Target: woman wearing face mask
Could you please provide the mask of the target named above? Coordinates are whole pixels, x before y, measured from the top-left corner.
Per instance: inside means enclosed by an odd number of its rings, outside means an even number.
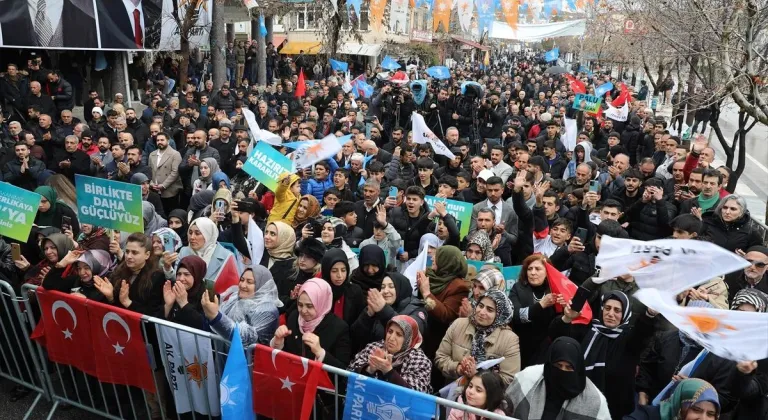
[[[456,400],[460,404],[465,404],[472,407],[492,412],[504,416],[509,415],[506,411],[507,402],[504,399],[504,392],[506,386],[500,376],[494,372],[488,371],[483,371],[475,374],[469,381],[461,396]],[[483,420],[475,415],[465,412],[459,409],[450,409],[448,420]]]
[[[188,212],[181,209],[175,209],[170,211],[168,219],[168,227],[174,231],[178,236],[181,240],[182,246],[188,245],[187,239],[188,221]]]
[[[610,408],[612,418],[620,418],[632,412],[635,405],[635,381],[626,378],[633,378],[642,353],[653,335],[655,314],[649,310],[631,326],[632,309],[629,299],[623,292],[613,291],[603,295],[600,317],[592,320],[591,326],[573,324],[572,321],[580,316],[560,297],[557,302],[565,307],[563,315],[554,319],[550,326],[550,337],[568,336],[577,340],[586,351],[584,356],[588,377],[605,396]]]
[[[219,171],[219,166],[215,158],[205,158],[200,162],[199,171],[199,178],[193,182],[193,194],[194,194],[207,189],[212,189],[212,175]]]
[[[430,383],[430,375],[432,364],[420,348],[422,337],[415,320],[407,315],[397,315],[386,323],[386,338],[367,344],[363,350],[356,354],[348,370],[356,372],[420,392],[429,394],[432,390]]]
[[[123,260],[112,273],[109,280],[95,275],[93,279],[96,288],[104,295],[109,303],[119,305],[126,309],[143,314],[160,318],[164,316],[163,286],[166,281],[162,271],[158,269],[157,260],[151,256],[152,247],[150,238],[142,233],[133,233],[127,238]]]
[[[330,285],[332,292],[332,312],[339,318],[345,321],[350,326],[359,316],[365,307],[365,300],[361,288],[356,284],[352,284],[349,279],[349,268],[348,261],[344,252],[339,249],[330,249],[324,254],[321,264],[321,270],[322,278]]]
[[[358,268],[359,264],[358,257],[349,247],[343,239],[346,232],[346,226],[341,218],[331,217],[326,219],[322,223],[321,240],[329,249],[334,248],[342,250],[346,256],[350,270],[354,270]]]
[[[586,375],[582,350],[578,342],[568,337],[560,337],[553,342],[546,353],[544,365],[531,365],[515,375],[514,379],[505,392],[505,397],[514,407],[513,417],[523,419],[556,420],[560,419],[611,420],[608,405],[604,397]]]
[[[349,329],[346,323],[331,312],[333,295],[329,284],[321,279],[312,278],[305,282],[299,290],[299,296],[297,300],[297,311],[293,311],[288,315],[286,325],[279,326],[270,342],[270,347],[283,350],[304,357],[313,357],[317,361],[342,369],[346,368],[350,359],[350,352]]]
[[[277,289],[271,273],[265,267],[257,266],[252,269],[248,267],[240,278],[239,285],[231,287],[221,295],[221,307],[217,296],[213,302],[206,296],[202,296],[202,306],[213,330],[223,337],[230,338],[236,324],[243,343],[246,347],[252,344],[267,344],[274,334],[278,324],[278,309],[283,304],[279,301]]]
[[[321,275],[321,263],[324,254],[327,250],[324,246],[318,239],[311,238],[300,241],[296,248],[296,259],[294,265],[294,275],[285,278],[278,283],[278,292],[281,301],[284,305],[279,312],[286,313],[291,311],[295,305],[298,291],[301,285],[307,280]]]
[[[427,312],[423,302],[418,298],[412,295],[412,287],[409,280],[403,275],[399,273],[387,273],[382,282],[380,289],[370,289],[367,293],[367,306],[351,326],[351,333],[354,342],[362,344],[369,343],[383,339],[385,335],[385,327],[392,318],[399,315],[406,315],[413,318],[422,334],[427,331]]]
[[[359,267],[353,271],[350,277],[350,281],[354,284],[359,285],[362,290],[363,294],[367,294],[369,289],[380,289],[383,281],[386,275],[386,258],[383,250],[376,245],[367,245],[361,248],[359,256]]]
[[[268,268],[273,275],[273,277],[278,279],[278,283],[283,282],[285,278],[293,276],[296,257],[294,253],[294,249],[296,242],[296,237],[293,228],[285,223],[277,221],[269,223],[266,228],[264,234],[264,253],[260,264]],[[278,285],[279,288],[284,286]]]
[[[546,268],[547,259],[543,255],[535,254],[526,258],[523,262],[519,278],[512,288],[509,296],[514,308],[513,328],[520,338],[522,367],[525,367],[544,362],[543,357],[549,344],[548,327],[557,314],[554,307],[556,300],[556,295],[552,293],[548,282]]]
[[[638,406],[636,411],[622,418],[626,420],[716,420],[720,417],[720,405],[717,392],[711,384],[701,379],[684,379],[675,383],[674,388],[670,389],[671,394],[657,405],[653,406]],[[756,419],[762,417],[743,417]]]
[[[222,291],[234,283],[234,279],[230,279],[232,273],[237,273],[236,263],[233,254],[217,242],[219,232],[214,222],[207,218],[201,217],[192,222],[188,230],[189,245],[182,248],[178,254],[165,252],[163,258],[163,270],[167,279],[175,278],[175,269],[173,263],[189,255],[195,255],[201,257],[206,264],[206,272],[204,276],[205,283],[203,288],[208,288],[206,284],[213,284],[217,291]],[[218,281],[220,277],[224,280],[220,284]]]
[[[441,342],[435,358],[435,364],[447,379],[454,380],[459,377],[470,378],[475,375],[477,363],[502,357],[506,359],[499,364],[500,374],[506,385],[512,380],[513,375],[520,370],[519,340],[517,336],[507,325],[512,318],[513,310],[512,304],[503,292],[495,289],[491,289],[479,298],[473,307],[473,311],[468,318],[460,318],[452,323]]]
[[[206,264],[199,256],[189,255],[181,260],[177,269],[175,283],[167,279],[163,287],[164,309],[165,319],[196,329],[205,329],[205,324],[201,302],[201,297],[205,294],[204,277],[206,270]]]

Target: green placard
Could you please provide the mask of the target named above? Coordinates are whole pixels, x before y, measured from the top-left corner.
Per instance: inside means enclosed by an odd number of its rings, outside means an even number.
[[[4,182],[0,183],[0,235],[21,241],[27,241],[37,213],[41,197],[40,195]]]

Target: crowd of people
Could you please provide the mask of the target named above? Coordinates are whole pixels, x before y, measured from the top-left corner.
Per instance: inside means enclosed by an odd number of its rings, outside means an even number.
[[[246,56],[238,49],[228,82],[215,88],[212,81],[183,83],[175,97],[157,85],[147,91],[142,112],[125,105],[121,94],[108,99],[91,90],[82,122],[72,116],[71,86],[56,72],[8,64],[0,92],[3,102],[24,110],[23,118],[0,119],[0,166],[3,180],[42,195],[32,234],[17,260],[11,259],[10,239],[0,240],[0,277],[17,288],[24,283],[75,294],[229,338],[237,326],[244,345],[259,343],[425,393],[436,393],[451,382],[459,383],[455,396],[462,404],[523,419],[755,419],[768,417],[768,365],[766,361],[730,361],[711,353],[687,376],[680,371],[705,349],[632,296],[639,289],[630,275],[597,284],[595,261],[603,236],[647,241],[665,238],[707,240],[746,258],[752,265],[679,294],[679,305],[768,312],[768,249],[752,226],[744,198],[733,193],[729,167],[713,167],[716,152],[703,137],[681,140],[642,98],[631,97],[627,121],[613,120],[573,109],[574,94],[565,76],[545,74],[546,65],[525,54],[496,54],[489,69],[457,66],[446,80],[429,79],[426,95],[380,77],[381,68],[369,70],[364,76],[376,89],[371,98],[358,97],[345,90],[342,74],[318,78],[302,98],[296,96],[297,75],[289,70],[269,86],[247,85]],[[252,110],[260,127],[289,142],[352,134],[338,154],[309,168],[282,175],[274,192],[242,170],[251,141],[242,110]],[[141,185],[145,232],[121,233],[78,222],[75,173]],[[583,315],[549,285],[550,266],[589,292],[593,317],[586,325],[572,322]],[[414,144],[412,113],[417,111],[455,158],[435,154],[430,144]],[[240,269],[239,282],[211,301],[205,292],[232,259]],[[440,198],[473,204],[469,233],[462,238],[458,221]],[[591,93],[603,83],[614,82],[607,99],[620,97],[619,83],[608,74],[574,72]],[[430,255],[427,268],[410,277],[404,274],[422,251]],[[564,120],[577,120],[576,144],[569,147]],[[519,278],[504,278],[499,266],[522,265]],[[475,416],[456,409],[445,414],[453,420]],[[500,357],[504,360],[485,370],[477,367]],[[481,88],[461,88],[469,80]],[[426,196],[439,197],[431,207]],[[284,155],[292,149],[275,146]]]

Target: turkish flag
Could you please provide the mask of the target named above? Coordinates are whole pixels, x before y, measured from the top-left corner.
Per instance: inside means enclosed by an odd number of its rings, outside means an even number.
[[[228,288],[239,284],[239,276],[237,267],[233,254],[226,259],[226,260],[218,275],[214,281],[214,291],[221,296]]]
[[[39,286],[36,293],[41,309],[41,318],[31,336],[47,349],[49,359],[54,362],[73,366],[86,373],[91,374],[95,373],[95,364],[91,353],[82,350],[92,348],[89,317],[86,307],[86,299],[56,291],[48,291]]]
[[[612,101],[611,105],[618,108],[624,105],[624,103],[631,100],[630,94],[628,89],[625,83],[621,83],[620,88],[620,93],[617,98]]]
[[[571,301],[574,297],[578,289],[578,286],[565,276],[565,275],[548,263],[546,263],[546,267],[547,277],[552,294],[561,294],[566,301]],[[579,317],[572,321],[573,324],[587,324],[591,323],[592,317],[592,310],[588,303],[585,303],[580,313]],[[563,311],[562,305],[555,304],[556,311],[559,313]]]
[[[296,84],[295,95],[298,99],[306,95],[306,87],[305,78],[303,73],[303,69],[300,70],[300,74],[299,76]]]
[[[579,93],[584,94],[586,93],[586,87],[583,81],[576,78],[571,74],[565,73],[565,76],[569,83],[569,87],[574,93],[579,94]]]
[[[323,371],[321,363],[262,345],[257,345],[254,351],[253,380],[253,406],[256,413],[277,420],[292,420],[296,419],[305,420],[310,417],[315,400],[317,386],[329,389],[335,389],[327,373]]]
[[[138,387],[150,392],[155,392],[155,387],[147,351],[140,325],[141,321],[141,314],[120,308],[88,300],[87,307],[93,339],[92,352],[89,356],[95,358],[95,375],[100,381],[104,382]]]

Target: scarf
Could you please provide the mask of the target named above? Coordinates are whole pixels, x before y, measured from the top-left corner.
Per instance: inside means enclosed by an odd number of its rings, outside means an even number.
[[[431,267],[427,267],[426,274],[429,279],[430,287],[430,294],[437,295],[443,292],[453,280],[458,278],[463,280],[467,273],[467,264],[466,260],[461,252],[457,247],[448,245],[438,248],[435,258],[436,260],[437,270],[433,270]]]
[[[487,232],[482,230],[478,230],[468,235],[467,240],[467,247],[473,244],[479,246],[482,251],[483,255],[483,261],[494,261],[495,256],[492,245],[492,242],[489,237]]]
[[[222,296],[223,303],[220,310],[236,323],[244,322],[248,322],[248,315],[258,311],[260,307],[273,308],[283,307],[283,303],[279,300],[278,291],[271,272],[263,266],[256,266],[254,269],[245,269],[252,272],[254,277],[254,285],[255,291],[252,296],[244,298],[239,298],[238,292],[240,286],[231,286]],[[243,276],[246,275],[244,271]]]
[[[667,398],[662,400],[660,404],[660,416],[662,420],[674,420],[685,417],[690,406],[700,402],[708,401],[714,403],[719,416],[720,410],[720,406],[718,394],[714,387],[707,382],[701,379],[689,378],[676,383],[671,395]]]
[[[170,211],[168,219],[170,221],[171,218],[176,218],[180,221],[182,226],[178,228],[173,229],[180,239],[183,245],[187,245],[188,223],[188,214],[186,210],[180,209],[175,209]]]
[[[628,297],[622,291],[612,291],[603,296],[601,308],[601,313],[603,308],[608,300],[612,300],[621,302],[622,308],[622,319],[617,327],[611,328],[604,325],[602,319],[592,319],[591,329],[585,337],[586,347],[584,351],[585,368],[588,373],[590,378],[599,389],[605,389],[605,376],[606,359],[612,342],[617,338],[625,331],[629,330],[629,321],[631,317],[631,306]]]
[[[320,213],[320,205],[318,201],[314,196],[310,194],[306,194],[300,198],[300,199],[298,204],[299,208],[306,199],[306,209],[303,216],[299,216],[298,210],[296,213],[293,220],[292,225],[295,229],[302,225],[309,220],[317,217]]]
[[[471,355],[478,363],[487,360],[485,344],[486,339],[498,328],[508,324],[514,313],[514,306],[507,296],[501,291],[497,289],[491,289],[472,302],[472,312],[469,317],[469,321],[475,328],[475,334],[473,338],[471,349]],[[476,321],[476,309],[479,302],[484,298],[488,298],[492,300],[496,307],[496,317],[490,326],[480,326]]]
[[[302,333],[312,333],[330,311],[332,307],[332,293],[331,288],[327,282],[316,278],[312,278],[303,283],[299,290],[299,297],[303,292],[307,294],[316,311],[316,316],[313,320],[306,321],[299,315],[298,320],[299,328]]]
[[[370,244],[361,248],[359,256],[359,267],[350,275],[350,282],[359,285],[363,290],[366,295],[369,289],[380,289],[383,281],[386,276],[386,259],[383,249],[374,244]],[[363,268],[368,265],[372,265],[378,267],[379,271],[370,277]]]
[[[193,285],[188,292],[188,302],[199,302],[205,289],[203,285],[204,283],[204,279],[207,270],[206,263],[202,258],[194,255],[188,255],[179,261],[179,268],[184,268],[189,271],[193,278]]]
[[[267,250],[270,257],[269,265],[270,267],[274,264],[274,260],[286,260],[294,257],[294,249],[296,241],[295,230],[283,222],[271,222],[270,224],[276,227],[278,233],[277,246],[272,249]]]
[[[95,250],[87,250],[78,258],[77,262],[83,262],[90,268],[93,276],[103,276],[111,269],[112,265],[111,255],[106,251],[97,249]],[[88,284],[92,284],[92,278],[91,280]]]
[[[483,267],[475,276],[473,280],[479,282],[483,287],[486,292],[493,289],[504,291],[506,290],[505,280],[502,273],[495,267],[491,267],[487,268]]]
[[[175,252],[178,252],[183,245],[181,239],[177,233],[173,229],[166,227],[164,227],[150,233],[152,237],[157,236],[162,239],[163,238],[170,238],[173,242],[173,248]]]
[[[61,220],[56,220],[59,214],[58,210],[57,193],[51,186],[39,186],[34,192],[47,199],[51,207],[46,212],[38,211],[35,220],[35,224],[39,226],[51,226],[60,227]]]
[[[714,196],[708,199],[704,197],[703,193],[700,193],[697,200],[701,209],[702,213],[707,211],[712,208],[713,208],[720,198],[718,194],[712,195]]]
[[[52,242],[57,251],[58,261],[61,261],[70,251],[74,249],[74,245],[70,239],[62,233],[52,233],[44,238],[40,245],[40,250],[44,255],[44,249],[47,241]],[[34,267],[28,270],[25,274],[25,282],[39,286],[45,278],[40,271],[47,267],[54,268],[55,263],[51,263],[43,254],[42,260]],[[74,265],[71,265],[66,268],[62,274],[62,278],[67,276]]]
[[[205,240],[205,242],[202,248],[196,251],[190,248],[192,254],[200,257],[204,260],[206,264],[209,264],[212,257],[218,244],[217,242],[219,234],[219,232],[214,222],[205,217],[201,217],[195,220],[190,224],[190,228],[195,225],[200,230]]]
[[[211,157],[207,158],[202,159],[207,165],[210,168],[209,175],[205,177],[201,175],[198,179],[204,184],[203,188],[207,188],[207,187],[211,182],[213,174],[214,174],[220,170],[216,159]]]
[[[412,350],[420,347],[423,340],[418,325],[414,319],[407,315],[396,315],[389,321],[385,327],[385,331],[389,329],[390,324],[395,324],[403,331],[403,344],[399,352],[393,356],[393,367],[397,367],[402,365]]]
[[[81,231],[78,236],[76,240],[78,243],[80,249],[91,249],[96,242],[101,237],[106,234],[106,229],[102,227],[93,226],[90,234],[86,234]]]
[[[349,266],[347,254],[343,250],[336,248],[332,248],[325,253],[321,261],[321,276],[328,284],[332,290],[333,300],[334,303],[338,302],[344,295],[350,283],[349,276]],[[334,265],[339,262],[343,263],[347,271],[347,277],[341,285],[334,285],[331,279],[331,271]]]
[[[768,312],[768,295],[761,291],[753,288],[749,289],[742,289],[736,293],[731,304],[731,310],[737,310],[741,305],[746,304],[752,305],[755,308],[757,312],[763,313]]]
[[[150,234],[156,231],[161,228],[167,227],[167,221],[158,215],[153,204],[147,201],[142,201],[142,210],[144,222],[144,234]]]

